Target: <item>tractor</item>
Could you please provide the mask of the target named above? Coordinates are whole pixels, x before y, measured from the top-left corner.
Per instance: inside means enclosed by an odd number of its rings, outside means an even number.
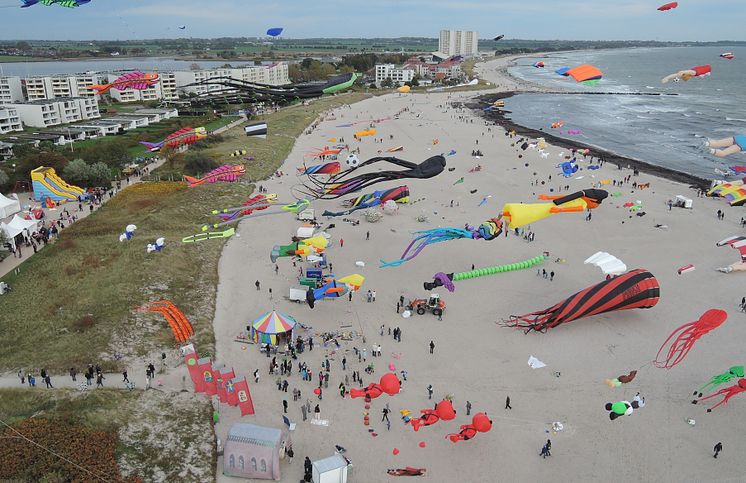
[[[438,294],[432,293],[428,299],[414,299],[410,301],[406,309],[411,311],[415,310],[417,314],[422,315],[427,311],[431,311],[436,316],[441,316],[445,309],[445,302],[441,300]]]

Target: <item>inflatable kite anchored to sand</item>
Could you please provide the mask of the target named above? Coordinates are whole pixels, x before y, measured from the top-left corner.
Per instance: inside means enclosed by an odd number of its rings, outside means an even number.
[[[489,418],[486,413],[480,412],[474,415],[472,419],[472,423],[468,425],[461,425],[459,433],[452,433],[447,435],[446,437],[455,443],[461,441],[466,441],[472,439],[476,434],[489,432],[492,428],[492,422]]]
[[[445,399],[437,404],[436,404],[435,409],[424,409],[420,411],[421,416],[417,418],[411,418],[409,421],[414,431],[418,431],[420,427],[432,425],[441,420],[447,421],[452,420],[456,417],[456,412],[450,400]]]
[[[270,254],[270,259],[272,263],[276,263],[278,258],[283,257],[291,257],[295,256],[306,257],[312,254],[318,254],[323,253],[329,242],[327,238],[322,235],[315,236],[303,239],[284,246],[276,245],[273,248]]]
[[[520,316],[513,316],[501,323],[505,326],[523,329],[525,333],[532,331],[545,332],[560,325],[577,319],[614,311],[641,308],[651,308],[658,304],[660,289],[657,279],[648,271],[641,269],[636,269],[619,276],[601,282],[573,295],[561,302],[547,309]]]
[[[259,196],[267,196],[264,201],[259,200],[255,203],[245,204],[251,202],[251,199],[241,206],[219,210],[213,210],[211,214],[220,216],[224,221],[218,223],[202,226],[202,231],[206,231],[210,229],[215,229],[229,224],[236,223],[248,218],[285,213],[289,212],[294,213],[301,212],[310,206],[309,200],[299,200],[293,203],[279,206],[280,210],[271,211],[255,214],[254,211],[263,210],[273,205],[276,200],[275,198],[271,198],[272,194],[267,195],[256,195]],[[236,212],[248,213],[241,216],[235,217],[227,216]]]
[[[324,284],[317,288],[309,288],[306,293],[306,300],[310,308],[314,308],[316,301],[328,298],[339,298],[351,291],[358,291],[364,282],[364,277],[358,274],[353,274],[342,278],[327,280]]]
[[[723,389],[711,395],[692,401],[693,404],[719,396],[723,396],[723,399],[718,403],[710,408],[708,408],[706,412],[710,412],[717,407],[727,403],[732,397],[746,391],[746,379],[740,378],[736,384]]]
[[[700,387],[698,390],[694,391],[693,395],[701,398],[705,392],[708,392],[720,385],[729,382],[735,378],[744,378],[744,365],[730,367],[729,370],[723,373],[712,377],[709,382]]]
[[[398,187],[386,190],[365,194],[355,198],[346,200],[342,203],[346,210],[338,212],[332,212],[327,210],[323,212],[322,216],[332,217],[348,215],[357,210],[370,208],[377,206],[383,206],[386,202],[391,201],[398,203],[408,203],[410,194],[407,186],[403,185]]]
[[[504,205],[501,213],[498,217],[487,220],[477,227],[473,227],[467,224],[462,228],[440,228],[415,232],[416,237],[407,247],[399,260],[389,262],[381,261],[380,267],[398,266],[414,258],[430,244],[459,239],[483,239],[488,241],[496,239],[502,234],[506,221],[510,229],[519,228],[539,220],[562,213],[579,212],[598,207],[604,199],[608,197],[608,191],[596,189],[589,189],[562,196],[552,196],[542,195],[538,198],[551,202],[526,204],[518,203],[508,203]]]
[[[339,174],[330,176],[328,180],[324,181],[310,177],[299,191],[308,196],[318,199],[335,199],[359,191],[377,183],[402,179],[427,179],[436,176],[444,171],[446,164],[445,157],[438,155],[431,157],[419,164],[393,157],[375,157],[360,163],[355,155],[349,155],[346,162],[350,168]],[[356,175],[352,175],[360,169],[379,162],[386,162],[404,168],[400,170],[387,170]]]
[[[730,246],[739,251],[741,259],[740,262],[734,263],[727,267],[719,268],[717,270],[724,273],[730,273],[734,271],[746,271],[746,236],[733,236],[720,241],[715,245],[720,246]]]
[[[709,309],[696,321],[681,326],[674,331],[666,340],[660,348],[653,363],[656,367],[661,368],[670,369],[683,360],[696,342],[704,335],[722,325],[727,319],[728,315],[725,311],[718,309]],[[671,341],[672,342],[667,351],[666,348]]]
[[[542,255],[521,262],[482,268],[465,272],[453,273],[448,274],[441,272],[436,273],[432,282],[425,282],[423,285],[425,290],[432,290],[438,287],[443,286],[451,292],[455,292],[455,286],[453,282],[474,278],[530,268],[543,262],[547,258]]]
[[[367,401],[377,398],[385,393],[391,396],[398,394],[401,388],[401,384],[397,377],[394,373],[386,373],[380,378],[380,382],[378,384],[374,383],[369,384],[365,389],[350,389],[349,393],[352,399],[362,397]]]

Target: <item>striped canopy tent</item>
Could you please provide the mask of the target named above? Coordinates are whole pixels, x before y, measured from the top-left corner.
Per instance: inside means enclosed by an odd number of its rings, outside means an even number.
[[[294,328],[296,324],[296,320],[289,316],[273,310],[262,315],[252,322],[250,328],[250,334],[252,339],[258,343],[265,343],[273,345],[278,345],[280,340],[287,338],[288,343],[292,342]]]

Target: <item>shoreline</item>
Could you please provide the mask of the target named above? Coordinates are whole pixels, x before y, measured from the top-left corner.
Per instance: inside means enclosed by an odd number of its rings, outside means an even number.
[[[560,137],[539,129],[535,129],[516,123],[511,119],[509,111],[496,110],[488,111],[483,110],[485,103],[491,104],[498,100],[503,100],[521,94],[546,94],[569,95],[577,94],[582,95],[612,95],[616,94],[633,95],[653,95],[661,93],[624,93],[600,92],[589,93],[566,91],[556,91],[530,82],[510,74],[508,69],[515,64],[515,60],[523,55],[500,57],[501,64],[491,71],[495,73],[504,81],[516,88],[476,96],[469,102],[463,103],[468,108],[477,111],[477,116],[494,122],[508,131],[513,130],[520,136],[535,138],[542,137],[550,144],[567,149],[589,149],[596,156],[621,167],[628,167],[645,173],[672,181],[686,184],[692,187],[707,190],[711,185],[711,180],[687,173],[664,167],[639,159],[617,153],[602,147]],[[484,79],[493,82],[493,79]]]

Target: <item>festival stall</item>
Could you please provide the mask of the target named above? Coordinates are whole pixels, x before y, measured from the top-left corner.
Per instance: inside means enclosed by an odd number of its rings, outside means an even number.
[[[293,331],[296,324],[296,320],[288,315],[277,312],[273,310],[262,315],[253,321],[248,329],[249,330],[251,339],[258,343],[276,345],[291,344],[293,337]]]

